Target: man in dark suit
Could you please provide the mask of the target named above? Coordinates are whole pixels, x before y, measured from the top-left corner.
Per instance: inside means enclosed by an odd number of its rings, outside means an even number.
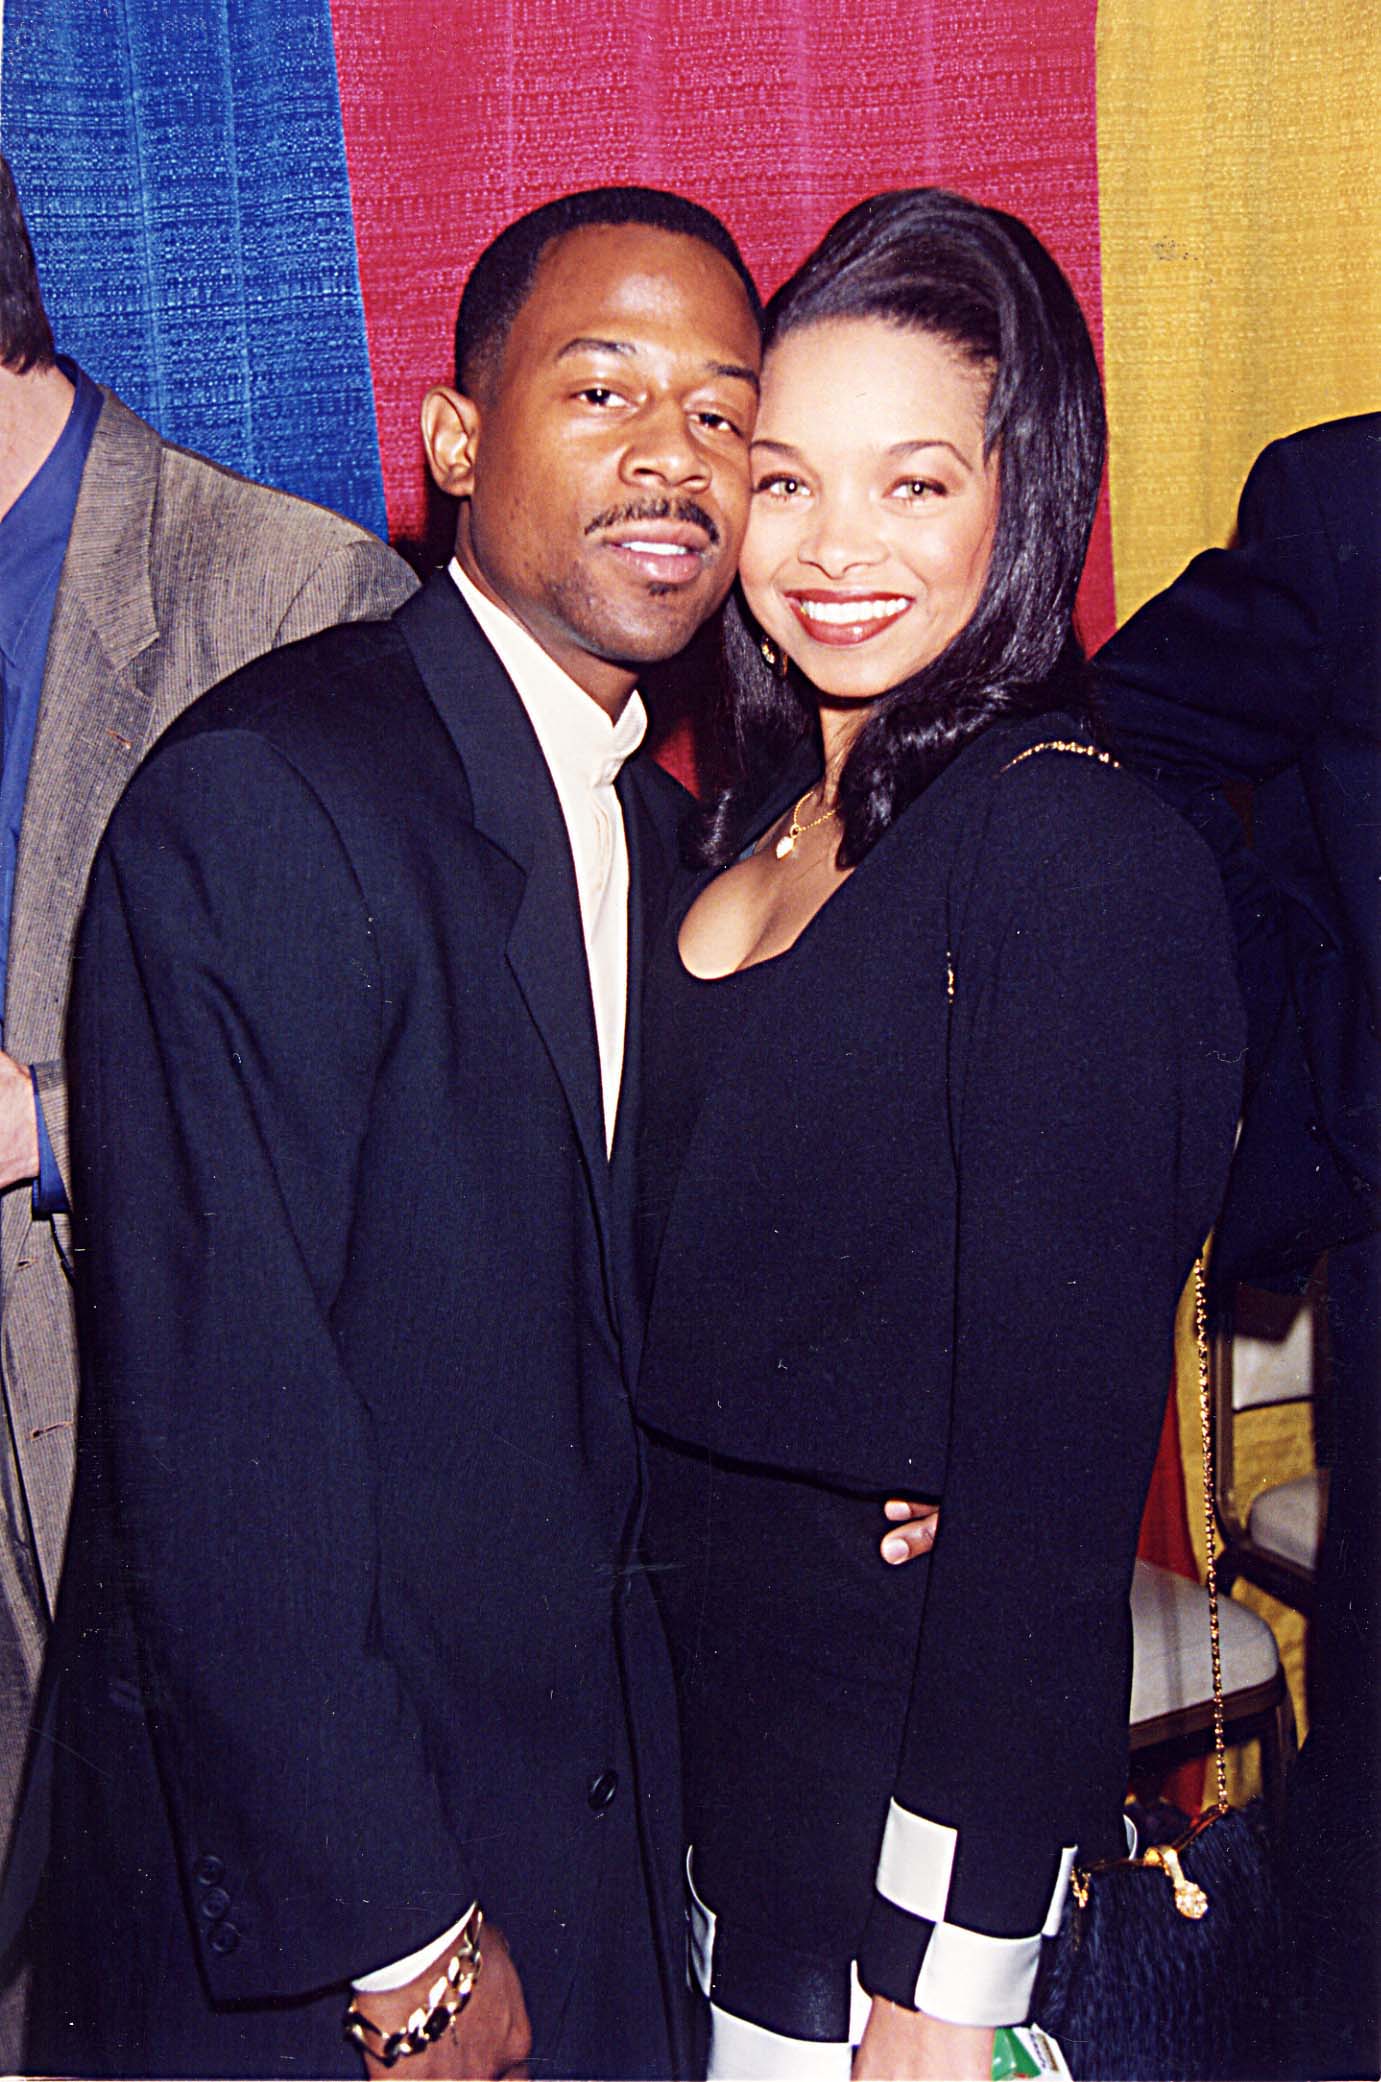
[[[633,1559],[641,1477],[627,1391],[638,1329],[627,1298],[640,969],[672,863],[679,791],[645,761],[621,766],[642,733],[639,668],[677,652],[728,590],[746,513],[760,314],[750,278],[717,220],[676,198],[634,188],[563,199],[511,226],[474,268],[457,319],[457,386],[429,394],[423,426],[435,478],[461,501],[455,561],[387,623],[329,632],[235,675],[174,725],[127,792],[98,858],[80,951],[71,1038],[82,1255],[83,1411],[72,1535],[54,1645],[53,1849],[40,1934],[31,2063],[90,2075],[346,2075],[378,2071],[419,2012],[440,2034],[400,2054],[409,2076],[499,2075],[531,2049],[534,2072],[642,2077],[675,2071],[681,1967],[674,1707],[655,1607]],[[474,1905],[485,1915],[480,1976],[462,2004]],[[352,1987],[360,2046],[344,2036]]]
[[[1378,1651],[1377,1438],[1381,1391],[1381,907],[1381,414],[1314,426],[1264,450],[1242,492],[1236,545],[1200,555],[1173,585],[1138,612],[1096,658],[1101,695],[1115,745],[1190,817],[1217,852],[1234,918],[1249,1026],[1248,1105],[1214,1249],[1217,1280],[1302,1281],[1327,1248],[1335,1440],[1311,1645],[1311,1728],[1291,1785],[1284,1866],[1300,1972],[1293,2008],[1298,2074],[1360,2076],[1378,2072],[1378,1900],[1381,1896],[1377,1792]],[[1250,843],[1224,789],[1233,782],[1253,784]]]
[[[63,1036],[76,927],[92,859],[109,814],[141,757],[179,710],[213,683],[260,653],[342,620],[387,615],[416,587],[411,572],[381,541],[333,513],[248,481],[168,442],[73,364],[58,358],[14,181],[0,157],[0,687],[3,691],[3,759],[0,766],[0,1268],[4,1419],[0,1424],[0,1864],[3,1868],[43,1649],[55,1600],[72,1484],[77,1366],[70,1269],[67,1091]],[[0,1996],[0,2070],[18,2065],[17,1997]]]

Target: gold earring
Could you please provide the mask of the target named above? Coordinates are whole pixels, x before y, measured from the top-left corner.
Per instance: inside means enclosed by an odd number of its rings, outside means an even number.
[[[784,650],[778,651],[768,639],[764,638],[761,642],[759,648],[769,668],[777,679],[784,680],[788,674],[790,661]]]

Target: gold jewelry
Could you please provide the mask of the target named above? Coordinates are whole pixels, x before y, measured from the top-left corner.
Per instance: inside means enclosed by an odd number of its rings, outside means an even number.
[[[793,852],[800,837],[810,830],[838,815],[837,804],[805,824],[800,823],[800,812],[812,789],[807,789],[796,805],[788,830],[775,842],[774,853],[778,859],[785,859]]]
[[[1116,768],[1120,763],[1109,753],[1095,747],[1072,741],[1048,740],[1029,747],[1017,755],[999,770],[1004,774],[1041,752],[1051,751],[1072,754],[1092,759],[1107,766]]]
[[[765,637],[758,646],[769,668],[778,679],[784,680],[788,674],[790,661],[784,649],[780,651]]]
[[[352,2002],[344,2016],[345,2035],[368,2050],[381,2065],[390,2069],[403,2059],[423,2053],[450,2030],[469,1999],[481,1971],[482,1955],[479,1942],[483,1916],[477,1904],[467,1918],[445,1970],[430,1987],[427,2006],[415,2008],[402,2029],[386,2033]]]

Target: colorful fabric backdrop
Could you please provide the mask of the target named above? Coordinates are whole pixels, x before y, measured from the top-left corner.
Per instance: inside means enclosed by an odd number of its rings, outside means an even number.
[[[1227,538],[1245,469],[1264,442],[1307,423],[1379,404],[1381,207],[1372,132],[1381,74],[1372,0],[925,0],[620,0],[580,12],[557,0],[65,0],[0,0],[0,137],[20,179],[60,340],[171,436],[370,521],[401,539],[428,536],[430,511],[415,423],[426,383],[450,373],[450,332],[459,281],[482,245],[517,212],[573,186],[623,179],[676,187],[722,213],[769,290],[847,204],[880,187],[940,181],[1024,215],[1069,271],[1104,356],[1111,420],[1110,503],[1100,515],[1080,603],[1084,636],[1094,644],[1203,545]],[[1147,1520],[1148,1551],[1189,1566],[1189,1545],[1172,1425]],[[1275,1465],[1305,1446],[1274,1445]]]

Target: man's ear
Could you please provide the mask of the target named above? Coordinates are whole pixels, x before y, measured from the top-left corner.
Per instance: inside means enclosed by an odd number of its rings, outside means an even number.
[[[430,471],[439,488],[453,497],[464,498],[472,494],[480,428],[480,410],[474,400],[452,387],[437,385],[428,392],[421,408],[421,430]]]

